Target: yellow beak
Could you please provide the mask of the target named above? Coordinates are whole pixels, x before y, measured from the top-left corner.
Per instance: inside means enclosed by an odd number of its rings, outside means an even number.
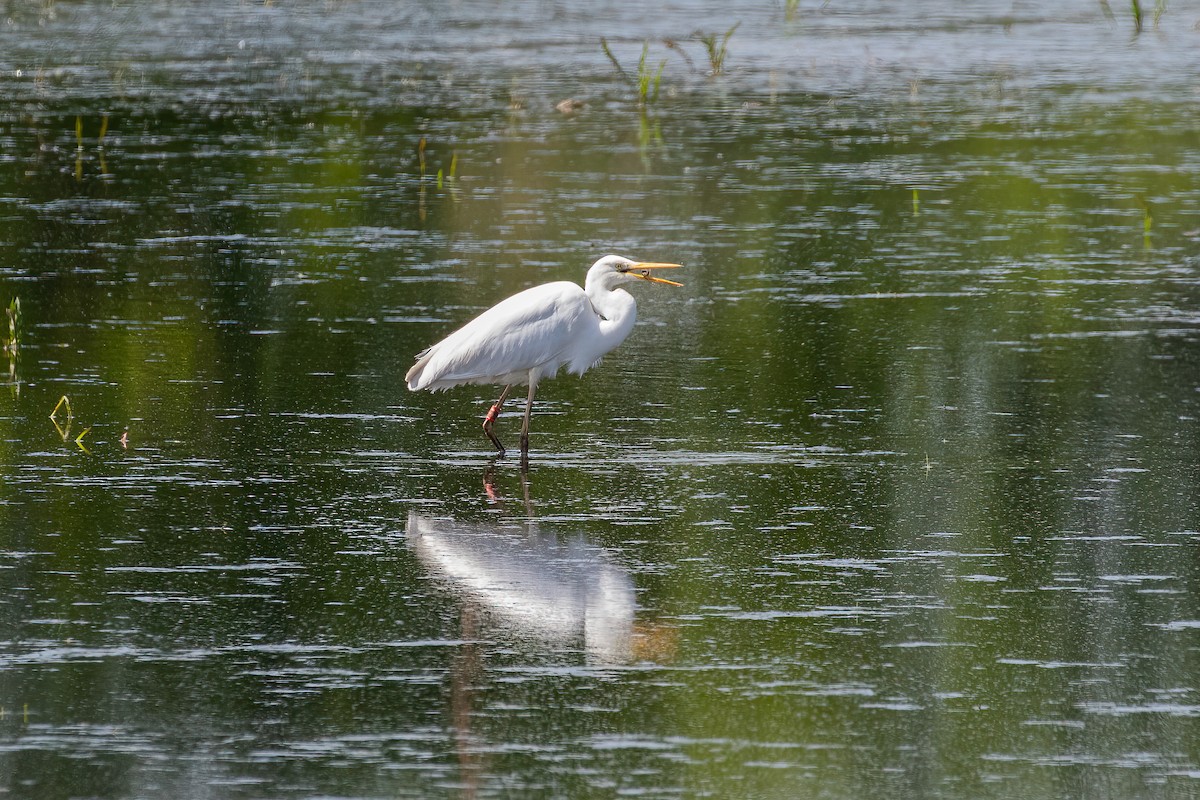
[[[652,262],[636,262],[628,270],[628,272],[638,278],[652,282],[664,284],[678,287],[684,284],[655,276],[651,274],[650,270],[660,269],[679,268],[683,265],[670,263]]]

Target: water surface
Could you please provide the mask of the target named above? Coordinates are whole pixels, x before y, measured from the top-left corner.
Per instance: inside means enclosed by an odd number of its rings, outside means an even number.
[[[15,797],[864,797],[1191,797],[1198,793],[1197,581],[1200,283],[1195,11],[1173,6],[1137,33],[1128,8],[1079,1],[1054,9],[1006,3],[951,10],[934,3],[667,4],[462,3],[408,8],[369,3],[51,3],[12,9],[0,36],[0,306],[20,298],[0,420],[0,787]],[[639,286],[639,327],[589,375],[545,383],[535,410],[531,469],[494,458],[478,424],[494,395],[487,386],[414,396],[401,380],[415,353],[500,298],[534,283],[573,278],[607,251],[686,264],[683,288]],[[643,107],[599,46],[602,35],[626,73],[665,62],[658,98]],[[725,34],[734,24],[723,74],[712,76],[700,34]],[[515,440],[519,403],[498,423]]]

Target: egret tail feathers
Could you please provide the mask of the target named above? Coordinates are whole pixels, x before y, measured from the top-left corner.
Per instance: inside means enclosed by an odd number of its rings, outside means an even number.
[[[424,369],[428,364],[432,357],[434,348],[430,347],[420,352],[417,357],[417,360],[405,375],[405,380],[410,391],[417,391],[424,387],[428,382],[422,382]]]

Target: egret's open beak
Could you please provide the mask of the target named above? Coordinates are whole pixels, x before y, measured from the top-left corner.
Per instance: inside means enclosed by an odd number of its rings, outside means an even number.
[[[652,282],[664,284],[678,287],[684,284],[652,275],[650,271],[657,269],[680,268],[680,264],[652,262],[639,262],[633,264],[629,267],[628,272],[638,278]]]

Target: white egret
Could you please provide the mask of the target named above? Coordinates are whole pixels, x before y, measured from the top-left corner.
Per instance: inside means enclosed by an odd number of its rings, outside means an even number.
[[[680,267],[672,263],[641,262],[611,254],[596,261],[588,271],[584,288],[567,280],[531,287],[500,302],[436,344],[422,351],[405,377],[409,390],[443,390],[465,384],[496,384],[505,387],[483,420],[483,430],[502,456],[505,450],[492,428],[513,385],[529,385],[520,443],[523,460],[527,458],[531,411],[538,381],[554,377],[564,365],[570,373],[581,375],[626,338],[636,321],[636,301],[620,285],[638,280],[677,286],[683,284],[653,275],[654,270]]]

